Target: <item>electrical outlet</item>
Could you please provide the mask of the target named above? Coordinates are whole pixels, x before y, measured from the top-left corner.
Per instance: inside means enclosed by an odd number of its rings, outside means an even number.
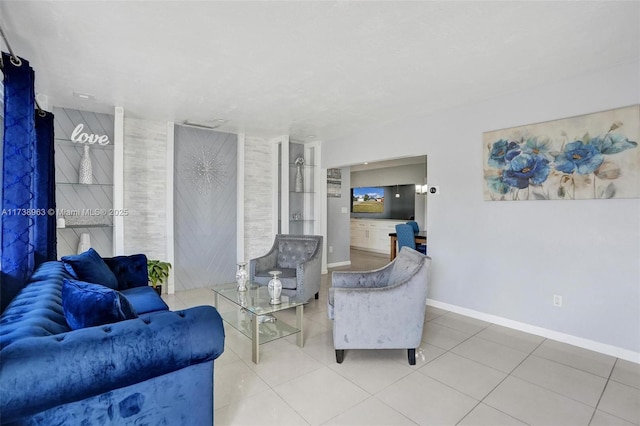
[[[553,298],[553,306],[558,307],[562,307],[563,301],[562,296],[560,295],[554,295]]]
[[[333,253],[333,247],[331,246],[329,246],[329,253]]]

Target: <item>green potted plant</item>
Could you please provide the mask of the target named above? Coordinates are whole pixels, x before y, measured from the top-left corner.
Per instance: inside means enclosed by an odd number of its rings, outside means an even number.
[[[168,278],[171,265],[169,262],[165,262],[158,260],[154,260],[148,259],[148,273],[150,285],[154,288],[158,295],[161,295],[162,291],[162,283]]]

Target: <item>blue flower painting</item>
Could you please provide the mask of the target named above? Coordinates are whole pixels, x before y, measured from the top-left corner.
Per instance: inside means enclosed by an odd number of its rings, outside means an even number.
[[[555,156],[555,166],[558,171],[569,174],[574,172],[583,175],[592,173],[601,166],[604,161],[604,156],[597,147],[591,144],[580,141],[575,141],[566,145],[561,153]]]
[[[640,137],[640,105],[575,117],[484,133],[485,155],[484,171],[486,200],[520,200],[640,198],[640,149],[637,144]]]

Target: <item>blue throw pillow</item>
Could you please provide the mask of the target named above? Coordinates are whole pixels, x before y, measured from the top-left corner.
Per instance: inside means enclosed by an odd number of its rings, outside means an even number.
[[[117,322],[129,319],[137,318],[137,314],[127,299],[119,292],[102,285],[73,280],[65,279],[63,280],[62,295],[62,307],[67,323],[73,330]]]
[[[118,284],[118,290],[121,291],[132,288],[139,287],[144,287],[148,286],[149,282],[147,262],[147,257],[143,254],[135,254],[126,256],[118,256],[110,258],[103,258],[103,260],[116,277]]]
[[[67,270],[76,278],[81,281],[103,285],[112,289],[117,290],[118,286],[117,278],[97,252],[92,247],[85,252],[77,255],[62,256],[61,260],[64,264]]]

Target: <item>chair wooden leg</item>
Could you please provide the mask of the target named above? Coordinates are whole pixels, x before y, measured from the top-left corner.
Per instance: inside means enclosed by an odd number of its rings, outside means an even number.
[[[315,295],[315,299],[318,300],[319,298],[319,293],[318,291]]]
[[[336,359],[337,363],[341,364],[343,362],[344,356],[344,350],[335,350],[336,355]]]
[[[417,351],[414,349],[408,349],[408,360],[410,365],[416,365],[415,351]]]

